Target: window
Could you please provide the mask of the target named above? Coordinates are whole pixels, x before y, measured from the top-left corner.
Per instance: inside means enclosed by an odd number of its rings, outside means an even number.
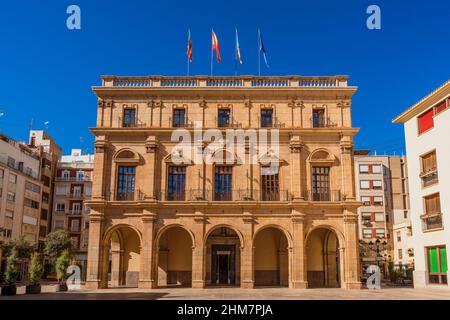
[[[2,179],[4,176],[4,170],[2,169],[0,169],[0,178]]]
[[[29,181],[26,181],[25,184],[25,189],[38,193],[40,193],[41,189],[40,186]]]
[[[231,113],[230,109],[219,109],[218,112],[218,127],[229,127],[230,125],[230,113]]]
[[[380,180],[373,180],[372,183],[372,188],[376,190],[381,190],[382,188],[382,181]]]
[[[365,224],[370,224],[372,221],[372,214],[369,212],[366,212],[362,213],[362,223]]]
[[[425,197],[424,199],[425,205],[425,211],[427,215],[439,213],[441,213],[440,200],[440,198],[439,193]]]
[[[376,229],[376,237],[380,238],[384,238],[385,236],[385,229]]]
[[[5,210],[5,217],[12,218],[13,220],[14,215],[14,211],[10,210]]]
[[[313,111],[313,128],[321,128],[326,127],[325,116],[325,109],[316,109],[314,110]]]
[[[439,192],[435,194],[431,195],[424,198],[424,205],[425,213],[422,217],[423,225],[423,230],[426,231],[442,228],[442,219],[440,201],[440,197]]]
[[[398,257],[399,259],[403,259],[403,254],[402,249],[398,249]]]
[[[73,197],[80,197],[82,194],[82,187],[80,186],[73,186],[73,193],[72,191]]]
[[[421,172],[420,176],[422,180],[422,185],[423,187],[427,187],[435,184],[438,183],[437,163],[436,154],[436,153],[437,152],[433,151],[423,156],[421,156]]]
[[[272,127],[273,125],[273,109],[262,109],[261,112],[261,127],[263,128],[268,127]]]
[[[135,188],[135,179],[136,167],[132,166],[120,166],[118,170],[119,171],[118,178],[117,200],[121,201],[126,200],[131,201],[129,200],[134,200]]]
[[[372,229],[363,229],[363,238],[368,239],[372,238]]]
[[[56,212],[65,212],[65,203],[57,203],[56,206]]]
[[[72,203],[72,214],[80,214],[81,212],[81,203],[77,202],[73,202],[75,203]]]
[[[373,205],[380,206],[384,205],[383,204],[383,197],[379,196],[375,196],[374,198],[373,196]]]
[[[361,196],[361,202],[363,202],[363,205],[366,206],[370,206],[371,204],[371,197],[367,196]]]
[[[364,189],[370,189],[370,181],[368,180],[361,180],[360,183],[360,189],[366,190]]]
[[[136,125],[136,109],[132,108],[125,108],[123,111],[123,127],[135,127]]]
[[[376,213],[374,214],[375,218],[374,216],[376,222],[383,222],[384,220],[384,213]]]
[[[359,165],[359,172],[362,173],[369,173],[369,166],[367,165]]]
[[[184,127],[185,125],[185,109],[174,109],[173,112],[173,127]]]
[[[440,246],[438,247],[431,247],[427,248],[427,254],[429,278],[429,283],[436,284],[447,284],[447,273],[448,268],[447,261],[446,246]]]
[[[382,173],[381,169],[381,165],[372,165],[372,170],[371,172],[375,174],[379,174]]]
[[[66,195],[67,191],[67,188],[64,186],[57,186],[56,189],[56,195]]]
[[[262,201],[278,201],[280,200],[279,195],[279,175],[278,173],[274,174],[263,174],[265,170],[262,170],[261,182],[262,184]]]
[[[63,178],[68,180],[70,177],[70,171],[66,170],[62,172],[62,176]]]
[[[54,229],[56,230],[60,230],[64,229],[65,221],[63,220],[55,220]]]
[[[232,172],[233,166],[215,166],[214,189],[215,190],[214,197],[214,201],[232,201]]]
[[[77,181],[83,181],[85,176],[85,175],[84,171],[78,171],[76,174]]]
[[[3,234],[5,238],[11,238],[12,234],[12,230],[8,229],[4,229]]]
[[[396,234],[397,236],[397,242],[401,242],[401,232],[399,231],[398,230]]]
[[[7,197],[7,201],[11,202],[15,202],[15,193],[13,192],[8,192]]]
[[[419,134],[421,134],[433,128],[434,126],[434,118],[433,120],[434,112],[432,108],[430,109],[418,117],[418,128]]]
[[[185,201],[185,194],[186,172],[186,166],[170,166],[168,169],[168,183],[167,196],[167,200],[172,201]]]
[[[330,169],[329,167],[312,167],[312,196],[314,201],[330,201],[329,179]]]
[[[9,182],[15,184],[17,183],[17,175],[13,174],[10,173],[9,178]]]
[[[49,201],[49,194],[45,192],[43,192],[42,195],[42,201],[43,203],[47,203],[48,205]]]
[[[24,200],[24,206],[27,207],[34,209],[39,209],[39,202],[26,198]]]
[[[48,210],[44,209],[41,209],[41,220],[47,220],[48,218]]]
[[[39,237],[44,238],[45,238],[47,232],[45,231],[47,231],[45,226],[40,226],[39,231]]]
[[[12,168],[15,168],[15,159],[11,157],[8,156],[7,163],[8,166]]]
[[[70,219],[70,224],[69,222],[70,227],[70,231],[73,232],[78,232],[82,231],[80,229],[81,224],[80,223],[80,219]]]
[[[445,100],[441,102],[441,103],[434,107],[435,112],[435,116],[436,115],[444,111],[445,111],[448,106],[447,105],[447,101]]]

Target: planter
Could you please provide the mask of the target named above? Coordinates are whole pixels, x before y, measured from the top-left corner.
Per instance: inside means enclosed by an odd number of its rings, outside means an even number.
[[[56,292],[67,292],[68,290],[67,284],[63,283],[64,284],[57,284],[56,287]]]
[[[26,286],[26,294],[40,294],[41,292],[41,285],[39,284],[31,284]]]
[[[5,285],[1,287],[1,295],[4,296],[11,296],[16,295],[16,291],[17,291],[16,285]]]

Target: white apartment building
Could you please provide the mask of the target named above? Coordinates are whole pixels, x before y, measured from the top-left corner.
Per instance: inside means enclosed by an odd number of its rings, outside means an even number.
[[[449,277],[447,251],[450,246],[450,113],[450,81],[447,82],[394,119],[393,123],[403,123],[405,132],[408,169],[412,230],[412,242],[415,260],[414,281],[415,287],[423,287],[440,285],[447,286]]]

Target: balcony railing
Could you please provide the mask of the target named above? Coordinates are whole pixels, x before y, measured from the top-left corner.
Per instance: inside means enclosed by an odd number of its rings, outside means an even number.
[[[321,117],[315,119],[314,118],[310,118],[312,128],[332,128],[337,126],[336,124],[332,122],[329,118]]]
[[[103,194],[103,198],[107,201],[141,201],[145,199],[146,197],[145,193],[144,193],[139,189],[134,192],[107,192]]]
[[[55,177],[55,181],[58,182],[79,182],[92,181],[92,178],[87,176],[83,176],[85,177]]]
[[[205,201],[209,200],[210,196],[210,191],[208,190],[196,189],[190,189],[183,192],[157,192],[156,195],[156,199],[159,201]]]
[[[428,213],[424,215],[421,216],[422,220],[422,226],[424,231],[430,231],[436,229],[442,229],[443,227],[442,219],[442,215],[443,214],[435,212],[437,213]]]
[[[272,191],[257,190],[255,189],[240,189],[227,192],[216,192],[212,193],[212,198],[211,195],[210,190],[196,189],[190,189],[183,192],[157,192],[156,199],[160,201],[268,201],[266,202],[275,201],[275,202],[282,201],[290,201],[292,197],[288,190]]]
[[[422,183],[423,187],[427,187],[435,184],[438,183],[438,175],[437,168],[432,168],[434,169],[429,170],[426,172],[421,173],[420,176],[422,180]]]
[[[303,192],[303,196],[304,200],[309,201],[327,202],[331,201],[332,202],[341,201],[341,195],[340,190],[331,190],[326,192],[322,192],[312,191],[308,190],[308,191]]]

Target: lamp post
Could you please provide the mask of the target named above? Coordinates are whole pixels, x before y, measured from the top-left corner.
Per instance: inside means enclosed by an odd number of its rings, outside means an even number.
[[[381,251],[385,251],[386,249],[387,243],[384,239],[383,243],[378,237],[376,241],[375,240],[375,245],[371,240],[369,243],[369,250],[376,253],[376,263],[379,268],[380,266],[380,261],[382,260],[383,256],[381,255]]]

